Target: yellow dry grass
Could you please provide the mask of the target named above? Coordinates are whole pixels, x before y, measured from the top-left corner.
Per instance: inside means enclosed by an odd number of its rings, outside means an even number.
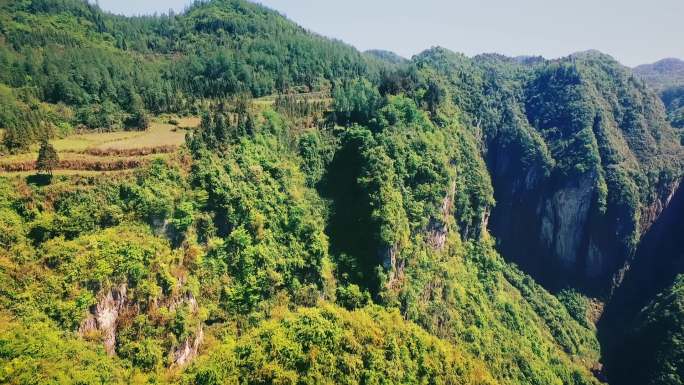
[[[333,100],[328,91],[318,91],[314,92],[293,94],[294,97],[312,102],[323,102],[327,104],[331,104]],[[268,95],[258,98],[252,99],[252,105],[258,108],[262,108],[271,106],[275,104],[276,98],[280,95]]]
[[[199,126],[200,119],[196,117],[178,118],[179,127],[157,121],[151,122],[149,130],[143,131],[95,132],[71,135],[65,138],[57,139],[50,141],[63,159],[65,153],[74,153],[83,152],[89,149],[115,149],[119,150],[165,146],[181,146],[185,140],[186,128],[194,128]],[[30,151],[22,154],[6,156],[1,160],[10,161],[36,159],[39,145],[32,146]]]
[[[101,149],[128,149],[152,147],[165,146],[179,146],[183,144],[185,139],[186,130],[177,127],[169,124],[152,122],[149,129],[143,132],[137,132],[136,135],[118,138],[100,143],[91,147]]]
[[[84,151],[91,148],[102,149],[129,149],[172,145],[179,146],[184,143],[186,130],[170,124],[156,122],[152,122],[149,129],[145,131],[133,131],[80,134],[57,140],[53,144],[57,151]],[[189,125],[181,127],[193,127],[194,121],[190,119],[185,119]]]
[[[199,117],[185,117],[176,119],[179,123],[178,126],[181,128],[194,128],[199,127],[199,126],[201,122],[201,118]]]

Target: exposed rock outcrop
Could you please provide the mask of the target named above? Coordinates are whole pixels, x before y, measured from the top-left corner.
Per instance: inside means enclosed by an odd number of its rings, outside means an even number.
[[[86,335],[95,331],[99,331],[102,335],[103,342],[106,352],[110,355],[114,355],[115,353],[117,323],[120,313],[127,304],[127,285],[124,283],[107,291],[101,296],[97,303],[91,307],[89,315],[82,323],[79,329],[80,335]]]
[[[197,301],[192,293],[188,291],[181,295],[175,296],[169,299],[166,306],[170,311],[174,311],[180,306],[184,305],[188,305],[191,312],[196,313],[198,309],[198,305]]]
[[[171,312],[178,310],[182,306],[186,306],[193,316],[197,316],[199,308],[197,301],[192,293],[183,289],[184,282],[180,279],[176,293],[182,293],[154,299],[144,306],[135,303],[135,298],[130,297],[128,286],[124,283],[103,292],[98,296],[98,302],[90,308],[90,313],[79,327],[79,335],[86,336],[96,333],[100,335],[107,354],[112,355],[116,354],[117,333],[120,326],[121,317],[126,313],[140,314],[141,308],[149,310],[162,307]],[[185,366],[195,358],[204,339],[204,333],[201,323],[193,334],[187,337],[178,345],[172,347],[170,352],[171,366]]]
[[[667,206],[668,207],[679,188],[681,180],[676,180],[671,183],[665,184],[659,188],[652,202],[643,208],[640,218],[640,226],[641,234],[645,234],[649,230],[651,226],[659,217]]]
[[[541,220],[540,239],[546,249],[551,250],[563,267],[572,269],[577,263],[587,227],[589,211],[595,196],[596,174],[590,173],[579,178],[576,183],[572,183],[552,193],[550,197],[543,200],[539,211]],[[592,269],[600,270],[600,267],[592,267]]]
[[[381,249],[379,253],[385,270],[388,274],[388,278],[387,287],[394,287],[403,275],[404,273],[405,261],[400,258],[400,250],[398,246],[395,245]]]
[[[562,177],[553,173],[545,175],[538,164],[526,165],[517,158],[516,148],[494,149],[489,155],[489,166],[495,188],[495,198],[497,202],[490,225],[492,232],[499,241],[502,254],[519,265],[548,288],[559,289],[567,285],[583,288],[597,294],[608,293],[620,283],[635,253],[635,245],[669,205],[679,185],[679,180],[662,183],[648,201],[639,203],[636,214],[620,202],[619,192],[609,190],[607,208],[600,209],[599,197],[600,175],[595,171],[572,177]]]
[[[599,324],[599,335],[608,376],[611,384],[623,385],[641,384],[646,382],[642,376],[648,372],[645,363],[650,362],[660,353],[656,347],[658,341],[656,337],[634,328],[642,311],[663,292],[673,285],[678,274],[684,273],[684,249],[681,238],[684,233],[684,187],[679,187],[674,194],[666,196],[668,203],[658,218],[643,236],[629,270],[624,271],[624,281],[615,291],[603,314]],[[658,330],[666,331],[670,325],[659,325]]]
[[[428,225],[426,235],[427,242],[433,249],[440,250],[443,248],[447,238],[449,218],[453,214],[454,198],[456,191],[456,184],[454,180],[450,185],[448,191],[441,204],[439,214],[441,218],[431,218]]]
[[[184,366],[192,361],[197,355],[204,338],[204,334],[202,326],[200,326],[195,334],[186,338],[181,345],[173,349],[172,354],[174,366]]]

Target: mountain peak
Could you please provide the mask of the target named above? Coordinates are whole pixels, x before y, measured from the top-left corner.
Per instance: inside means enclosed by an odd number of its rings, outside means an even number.
[[[684,71],[684,60],[676,58],[665,58],[650,64],[645,64],[635,67],[635,70],[639,70],[661,72],[680,71]]]
[[[676,58],[666,58],[650,64],[639,65],[633,69],[634,73],[643,79],[648,84],[657,90],[662,91],[667,88],[684,85],[684,60]]]

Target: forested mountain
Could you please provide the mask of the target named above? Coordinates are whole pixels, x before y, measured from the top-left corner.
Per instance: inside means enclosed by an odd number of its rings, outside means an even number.
[[[672,126],[680,129],[680,135],[682,139],[682,143],[684,143],[684,85],[668,88],[661,93],[661,97],[667,109],[669,118]]]
[[[496,204],[490,222],[493,233],[500,240],[502,253],[515,261],[551,287],[561,288],[568,283],[588,289],[609,290],[616,274],[628,263],[640,238],[669,200],[681,176],[682,150],[675,132],[668,124],[656,96],[613,59],[596,52],[579,53],[560,60],[520,64],[517,60],[495,55],[484,55],[470,59],[436,47],[417,56],[413,61],[426,84],[425,105],[449,99],[463,114],[460,119],[473,129],[479,140],[493,183]]]
[[[635,74],[642,78],[657,91],[662,91],[673,86],[680,86],[684,85],[684,61],[676,58],[666,58],[651,64],[646,64],[635,67],[634,70]]]
[[[7,130],[3,143],[7,150],[21,149],[44,136],[68,133],[72,126],[81,124],[93,128],[116,128],[135,126],[141,114],[170,112],[181,113],[198,112],[200,101],[209,98],[221,98],[238,95],[261,96],[292,89],[313,90],[329,89],[331,82],[370,73],[369,65],[359,52],[342,43],[328,40],[306,31],[275,12],[248,2],[224,1],[198,2],[182,15],[127,18],[108,14],[82,0],[23,0],[0,2],[1,31],[0,52],[0,98],[3,108],[0,118],[0,125]]]
[[[608,56],[592,50],[555,60],[484,55],[471,58],[436,47],[407,60],[385,51],[358,52],[350,46],[309,33],[272,10],[241,0],[199,1],[182,14],[130,18],[112,15],[82,0],[0,0],[0,127],[4,128],[2,153],[26,152],[32,143],[80,131],[142,129],[151,116],[199,115],[202,124],[187,131],[185,145],[167,158],[154,160],[132,172],[0,177],[0,383],[56,383],[301,384],[306,383],[567,384],[683,383],[681,248],[677,242],[682,216],[680,183],[684,166],[684,150],[659,98],[640,78]]]
[[[684,144],[684,110],[684,61],[672,58],[662,60],[652,64],[638,66],[633,71],[646,82],[658,91],[667,109],[669,118],[673,126],[681,129],[682,140]]]

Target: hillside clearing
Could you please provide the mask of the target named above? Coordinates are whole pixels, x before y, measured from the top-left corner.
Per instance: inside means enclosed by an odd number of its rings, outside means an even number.
[[[72,135],[65,138],[57,139],[51,142],[59,154],[60,163],[56,171],[64,171],[68,170],[80,173],[87,171],[99,172],[132,169],[139,167],[156,158],[163,158],[174,151],[184,143],[186,131],[199,125],[199,118],[193,117],[177,119],[178,125],[174,125],[162,122],[159,118],[152,122],[149,129],[145,131],[91,132]],[[38,145],[33,145],[29,152],[5,156],[0,159],[0,175],[12,175],[29,172],[33,172],[38,152]]]

